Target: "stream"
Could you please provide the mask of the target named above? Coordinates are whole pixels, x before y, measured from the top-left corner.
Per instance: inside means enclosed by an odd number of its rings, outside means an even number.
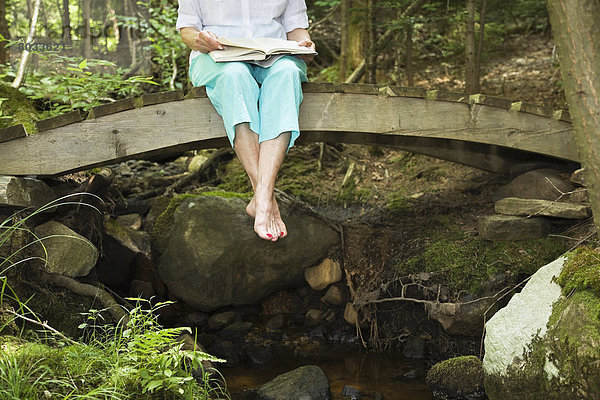
[[[387,352],[380,354],[362,351],[355,346],[346,346],[338,345],[324,347],[320,354],[298,355],[291,351],[287,354],[282,354],[265,366],[241,367],[221,367],[220,371],[224,375],[233,400],[239,398],[241,392],[245,389],[258,387],[270,381],[279,375],[304,365],[316,364],[324,371],[330,382],[332,396],[334,400],[366,399],[379,399],[377,393],[381,394],[385,400],[434,400],[433,396],[425,384],[425,367],[423,361],[404,358],[399,352]],[[345,385],[360,390],[361,397],[342,396],[342,391]]]

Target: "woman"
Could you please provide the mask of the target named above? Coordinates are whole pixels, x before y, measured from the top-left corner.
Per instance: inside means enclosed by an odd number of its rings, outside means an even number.
[[[215,63],[207,53],[225,48],[217,41],[218,37],[235,38],[257,38],[266,37],[298,41],[299,45],[315,49],[308,32],[308,19],[304,0],[179,0],[179,13],[176,27],[180,32],[183,41],[191,49],[189,75],[194,86],[206,86],[207,95],[223,119],[229,140],[249,176],[255,194],[245,210],[254,218],[254,231],[263,239],[274,241],[287,235],[287,229],[281,218],[274,194],[274,188],[276,177],[285,155],[299,135],[298,112],[302,99],[301,82],[307,81],[305,64],[311,57],[284,56],[268,68],[243,62]]]

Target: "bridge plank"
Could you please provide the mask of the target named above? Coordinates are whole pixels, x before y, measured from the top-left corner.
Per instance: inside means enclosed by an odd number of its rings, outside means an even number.
[[[185,95],[185,99],[196,98],[203,98],[207,97],[206,89],[203,85],[202,87],[193,87],[192,90]]]
[[[570,114],[567,110],[555,110],[553,114],[553,118],[558,120],[570,123],[572,123],[572,120]]]
[[[553,112],[552,108],[544,106],[528,103],[521,101],[511,103],[511,110],[516,111],[528,113],[541,116],[548,117],[553,117]]]
[[[184,98],[183,91],[179,89],[175,90],[154,93],[150,93],[144,94],[134,100],[135,107],[143,107],[163,103],[182,100]]]
[[[38,133],[44,132],[53,129],[58,128],[70,124],[81,121],[83,118],[80,109],[57,116],[42,120],[36,122],[36,129]]]
[[[16,125],[1,129],[0,132],[0,142],[4,142],[10,140],[26,137],[27,133],[23,124],[18,124],[20,125]]]
[[[454,102],[469,103],[469,96],[464,93],[447,91],[441,90],[431,90],[426,92],[426,99],[430,100],[445,101]]]
[[[510,109],[512,105],[512,101],[511,100],[495,97],[482,94],[474,94],[470,96],[469,103],[474,104],[485,105],[499,108]]]
[[[101,117],[123,111],[129,110],[134,108],[134,98],[125,98],[114,102],[105,104],[98,106],[92,107],[88,115],[88,119],[91,119]]]
[[[531,152],[567,160],[578,161],[571,124],[556,119],[479,104],[475,106],[461,102],[427,100],[422,98],[334,92],[324,93],[308,93],[304,95],[300,118],[301,138],[317,138],[327,135],[335,141],[401,146],[418,139],[420,152],[438,153],[440,158],[451,159],[452,146],[436,152],[435,147],[441,142],[472,142],[492,153],[497,146],[513,148],[531,157]],[[0,143],[0,175],[55,175],[134,158],[141,158],[172,153],[189,149],[228,145],[221,118],[214,109],[208,98],[193,98],[182,101],[175,101],[145,106],[52,129],[41,135],[33,135]],[[473,153],[473,159],[467,159],[470,150],[465,147],[451,160],[471,164],[477,164],[484,168],[505,168],[489,154]]]

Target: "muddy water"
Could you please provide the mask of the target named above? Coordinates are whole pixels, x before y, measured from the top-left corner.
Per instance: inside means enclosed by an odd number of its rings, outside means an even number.
[[[404,359],[401,355],[392,353],[379,354],[362,352],[354,348],[337,348],[329,349],[316,357],[302,357],[293,354],[283,355],[270,362],[268,366],[248,368],[237,367],[229,368],[221,367],[220,369],[226,379],[233,400],[237,399],[243,389],[257,387],[271,380],[279,375],[304,365],[314,364],[322,368],[329,380],[334,400],[343,400],[342,389],[347,385],[360,390],[361,394],[370,396],[362,398],[369,399],[376,398],[376,392],[381,393],[386,400],[434,400],[433,394],[427,389],[424,380],[425,371],[422,363],[414,360]]]

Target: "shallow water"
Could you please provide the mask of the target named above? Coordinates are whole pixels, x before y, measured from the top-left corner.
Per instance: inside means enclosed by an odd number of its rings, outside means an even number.
[[[316,357],[302,357],[292,354],[284,355],[272,361],[266,366],[247,368],[236,367],[232,368],[221,367],[220,370],[226,379],[233,400],[236,400],[243,389],[257,387],[273,379],[277,376],[301,366],[313,364],[322,368],[329,380],[334,400],[343,400],[342,389],[346,384],[360,390],[362,395],[373,395],[377,392],[381,393],[385,400],[434,400],[433,394],[427,389],[424,381],[425,377],[425,369],[421,362],[403,358],[400,354],[392,353],[379,354],[362,352],[354,348],[331,348]],[[415,380],[403,377],[408,373],[416,376]],[[364,399],[375,398],[371,396]]]

